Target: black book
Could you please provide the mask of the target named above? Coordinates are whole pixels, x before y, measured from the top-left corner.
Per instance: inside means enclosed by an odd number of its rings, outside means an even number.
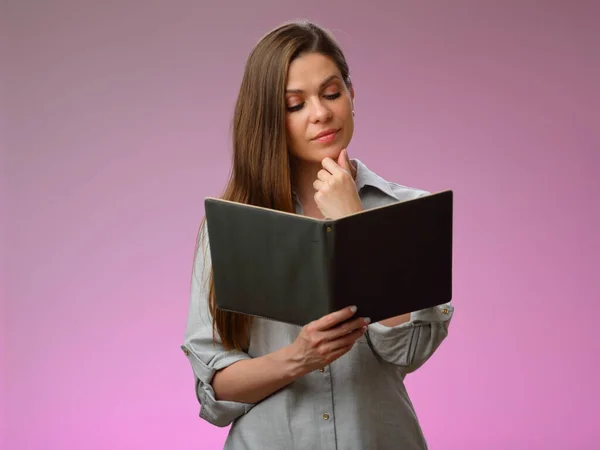
[[[450,302],[452,295],[452,257],[453,191],[444,191],[367,210],[335,220],[320,220],[300,215],[213,198],[205,198],[205,206],[217,305],[219,309],[237,312],[302,326],[327,314],[351,305],[357,305],[356,317],[370,317],[372,322]]]

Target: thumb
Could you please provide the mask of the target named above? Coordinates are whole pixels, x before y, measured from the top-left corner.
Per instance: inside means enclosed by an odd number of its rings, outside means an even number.
[[[344,169],[350,172],[351,171],[347,150],[343,148],[339,155],[337,161],[338,165]]]

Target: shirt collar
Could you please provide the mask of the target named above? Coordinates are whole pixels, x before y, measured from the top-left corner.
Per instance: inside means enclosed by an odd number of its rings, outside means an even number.
[[[387,182],[381,177],[372,171],[363,163],[358,159],[352,159],[350,163],[354,164],[357,170],[356,172],[355,183],[358,191],[360,194],[361,189],[366,186],[370,186],[375,188],[388,195],[393,198],[397,198]],[[294,200],[297,200],[297,196],[292,188],[292,195]]]
[[[357,171],[355,181],[358,192],[365,186],[371,186],[392,197],[395,198],[394,193],[388,183],[381,177],[373,172],[363,163],[358,159],[354,159],[350,162],[355,163]]]

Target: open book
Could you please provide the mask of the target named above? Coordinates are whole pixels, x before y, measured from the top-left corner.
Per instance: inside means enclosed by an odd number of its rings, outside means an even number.
[[[452,296],[452,255],[453,191],[445,191],[364,211],[336,220],[320,220],[299,215],[212,198],[204,199],[217,304],[219,308],[302,326],[327,314],[351,305],[357,305],[356,316],[370,317],[373,322],[449,302]]]

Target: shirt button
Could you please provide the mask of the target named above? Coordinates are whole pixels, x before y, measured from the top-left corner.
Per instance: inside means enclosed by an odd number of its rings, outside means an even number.
[[[323,413],[323,418],[324,420],[328,420],[329,418],[329,414],[325,413],[324,415]]]
[[[445,307],[442,311],[443,314],[447,315],[449,314],[449,310],[446,308]]]
[[[319,372],[323,373],[324,372],[324,368],[321,368],[320,367]]]
[[[189,356],[189,350],[186,348],[184,348],[183,351],[186,356]]]

